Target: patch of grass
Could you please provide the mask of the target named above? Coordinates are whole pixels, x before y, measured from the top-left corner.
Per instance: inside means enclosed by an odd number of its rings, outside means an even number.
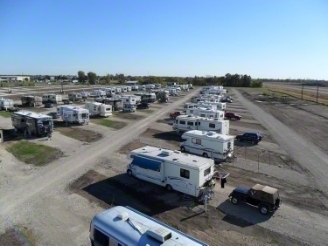
[[[8,146],[7,151],[11,153],[19,160],[27,164],[33,164],[36,166],[41,166],[49,163],[61,157],[63,154],[60,150],[48,146],[42,145],[37,144],[22,140],[13,144],[9,147]]]
[[[138,112],[152,113],[155,111],[151,109],[141,109],[143,110],[138,110]]]
[[[102,136],[101,134],[96,132],[78,128],[67,127],[63,127],[61,128],[57,128],[55,129],[65,136],[84,142],[88,142],[88,143],[97,141],[102,138]]]
[[[15,225],[15,227],[7,229],[4,234],[0,234],[0,245],[9,245],[13,246],[30,245],[36,245],[36,239],[34,235],[30,229],[24,226],[20,225]]]
[[[116,129],[120,129],[126,126],[128,124],[125,122],[115,121],[108,119],[91,119],[91,122],[95,124],[101,125],[107,127]]]
[[[3,117],[7,118],[11,117],[12,113],[13,112],[7,111],[0,111],[0,116]]]

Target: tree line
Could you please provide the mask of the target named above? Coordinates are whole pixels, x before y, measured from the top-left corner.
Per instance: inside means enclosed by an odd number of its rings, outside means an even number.
[[[126,81],[138,81],[139,84],[165,84],[168,82],[176,82],[180,84],[192,84],[196,86],[217,85],[221,85],[227,87],[262,87],[262,81],[252,79],[250,75],[233,74],[228,73],[224,76],[218,77],[217,76],[211,77],[201,77],[197,76],[193,77],[178,77],[144,76],[126,76],[123,74],[116,74],[114,75],[108,74],[105,76],[98,76],[93,72],[88,72],[86,75],[84,71],[78,71],[78,80],[80,83],[99,84],[108,84],[112,81],[116,81],[120,83],[124,83]]]

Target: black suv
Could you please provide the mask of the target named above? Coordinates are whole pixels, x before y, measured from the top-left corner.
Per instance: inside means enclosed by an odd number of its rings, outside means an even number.
[[[137,105],[137,109],[148,109],[149,107],[149,103],[145,102],[141,102],[141,103]]]
[[[282,203],[282,199],[280,197],[277,189],[269,186],[265,186],[260,184],[256,184],[251,188],[242,187],[238,187],[233,190],[229,196],[229,198],[232,204],[236,205],[242,202],[247,204],[258,208],[262,214],[266,214],[274,212],[280,207]]]
[[[262,139],[262,137],[260,133],[259,132],[257,133],[248,132],[240,135],[238,135],[236,136],[236,140],[241,142],[245,141],[246,142],[251,142],[253,144],[258,144]]]

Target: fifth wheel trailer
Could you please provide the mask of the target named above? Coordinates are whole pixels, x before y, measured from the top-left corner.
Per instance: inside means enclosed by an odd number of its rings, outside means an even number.
[[[85,107],[88,111],[89,109],[90,116],[95,116],[108,117],[112,115],[112,106],[97,102],[89,102],[85,104]]]
[[[146,181],[165,187],[168,191],[175,190],[188,195],[202,199],[206,195],[211,193],[212,189],[215,185],[216,181],[214,177],[214,160],[207,158],[197,156],[183,153],[179,151],[175,151],[148,146],[131,151],[129,157],[133,160],[128,166],[127,171],[128,175],[133,176]]]
[[[84,108],[72,106],[61,106],[57,107],[57,114],[61,116],[62,120],[68,123],[88,124],[89,122],[89,110],[88,110]]]
[[[219,160],[224,160],[233,156],[234,144],[234,136],[228,135],[219,134],[211,131],[206,131],[192,130],[184,133],[181,137],[183,140],[180,144],[180,148],[182,152],[188,152],[194,154]]]

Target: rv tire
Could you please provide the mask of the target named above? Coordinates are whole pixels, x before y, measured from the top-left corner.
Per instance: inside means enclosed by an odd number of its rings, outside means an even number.
[[[185,152],[185,150],[186,152],[185,147],[182,146],[180,149],[181,149],[181,152]]]
[[[166,190],[171,191],[173,190],[171,185],[166,185],[165,189],[166,187]]]
[[[127,170],[127,173],[131,178],[133,175],[131,170]]]
[[[208,158],[208,154],[207,153],[203,153],[203,157]]]

